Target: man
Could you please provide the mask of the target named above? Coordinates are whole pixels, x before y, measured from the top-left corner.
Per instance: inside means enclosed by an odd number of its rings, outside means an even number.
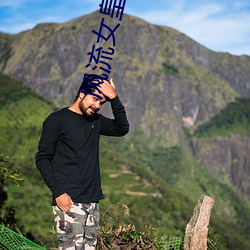
[[[123,136],[128,132],[129,126],[126,115],[125,109],[116,93],[114,84],[111,78],[111,83],[105,79],[103,83],[99,84],[101,76],[96,75],[92,75],[88,78],[95,84],[91,84],[86,78],[78,93],[73,105],[53,113],[47,117],[43,124],[42,133],[36,157],[36,163],[46,183],[52,192],[52,204],[55,217],[59,249],[73,250],[78,249],[91,250],[96,248],[99,222],[99,200],[104,198],[101,188],[99,157],[98,147],[100,135],[113,136]],[[111,103],[114,119],[110,119],[97,113],[107,100]],[[101,93],[96,90],[97,86]],[[85,92],[91,92],[89,95]]]

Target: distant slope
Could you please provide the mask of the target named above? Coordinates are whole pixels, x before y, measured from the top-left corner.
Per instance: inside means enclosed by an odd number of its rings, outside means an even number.
[[[249,156],[250,146],[250,99],[239,98],[234,102],[230,103],[218,114],[206,123],[199,126],[195,129],[193,134],[190,138],[189,145],[189,149],[197,160],[199,160],[205,167],[210,174],[220,176],[225,179],[227,179],[231,183],[241,192],[248,197],[250,197],[250,160]]]
[[[12,49],[11,45],[13,41],[14,41],[16,36],[15,35],[11,35],[5,34],[0,32],[0,71],[3,71],[8,61],[12,55]]]
[[[40,130],[44,116],[48,115],[53,109],[51,104],[43,98],[32,91],[20,81],[15,80],[1,73],[0,74],[0,118],[1,136],[7,138],[7,145],[3,149],[6,154],[14,154],[19,163],[27,164],[27,159],[29,164],[33,163],[34,157],[29,153],[40,134]],[[9,143],[12,147],[7,147]],[[23,146],[25,144],[25,149]]]

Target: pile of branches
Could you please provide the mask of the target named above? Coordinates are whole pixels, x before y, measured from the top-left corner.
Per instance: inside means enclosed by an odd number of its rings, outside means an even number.
[[[154,239],[155,231],[155,229],[150,226],[146,226],[144,231],[139,233],[136,232],[135,227],[134,225],[127,225],[121,224],[116,228],[110,227],[108,231],[105,231],[104,227],[101,228],[98,241],[98,249],[103,250],[107,249],[118,250],[138,250],[142,249],[149,250],[153,250],[158,249],[156,243]]]

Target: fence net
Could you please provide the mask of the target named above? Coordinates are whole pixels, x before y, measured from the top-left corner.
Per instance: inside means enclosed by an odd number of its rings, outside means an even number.
[[[170,236],[168,237],[164,236],[160,239],[159,243],[160,245],[160,249],[173,250],[183,250],[184,244],[184,236]]]
[[[0,250],[36,250],[34,249],[41,250],[46,250],[46,248],[40,246],[31,241],[19,234],[4,226],[0,224]],[[168,236],[170,237],[163,236],[159,242],[160,246],[160,249],[169,250],[183,250],[184,238],[184,236]]]
[[[0,224],[0,249],[3,250],[25,250],[23,249],[32,250],[36,249],[39,250],[46,250],[46,249],[38,245],[19,234],[4,226]]]

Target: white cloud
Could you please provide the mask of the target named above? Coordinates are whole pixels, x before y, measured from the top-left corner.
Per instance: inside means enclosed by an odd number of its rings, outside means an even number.
[[[22,0],[1,0],[0,3],[0,7],[8,7],[15,8],[21,5],[22,4]]]
[[[171,27],[185,34],[210,49],[217,51],[229,51],[232,53],[248,47],[250,36],[250,30],[249,26],[250,20],[249,10],[250,4],[248,0],[223,0],[219,1],[211,0],[195,1],[189,2],[185,0],[170,1],[162,0],[155,2],[151,0],[136,0],[132,2],[127,1],[125,12],[131,15],[139,17],[151,23]],[[14,33],[33,28],[36,24],[46,22],[54,22],[61,23],[94,11],[98,9],[102,0],[67,0],[51,2],[51,4],[45,4],[47,0],[10,0],[0,0],[0,12],[3,6],[5,16],[0,17],[0,31]],[[41,6],[46,6],[38,9],[33,6]],[[246,53],[250,54],[248,49]]]
[[[234,7],[237,9],[241,9],[247,7],[249,7],[249,2],[245,1],[237,1],[234,3]]]
[[[154,10],[143,12],[137,12],[135,11],[129,12],[136,16],[140,17],[145,20],[149,21],[149,22],[163,25],[174,24],[179,24],[178,26],[182,24],[187,24],[191,23],[194,24],[195,22],[199,22],[209,17],[210,16],[217,14],[223,10],[223,7],[217,4],[210,4],[205,6],[201,6],[195,9],[191,10],[185,8],[185,6],[179,3],[177,5],[170,9]]]
[[[6,30],[4,31],[11,34],[15,33],[19,33],[20,31],[24,31],[30,29],[32,29],[35,25],[35,24],[31,22],[29,23],[23,23],[19,25],[11,26],[13,25],[7,26],[6,26],[2,29],[1,25],[0,28],[0,30]]]
[[[198,6],[188,9],[184,7],[184,5],[179,4],[170,9],[160,10],[162,11],[154,10],[143,12],[133,12],[133,15],[137,16],[147,21],[152,23],[171,27],[185,34],[205,46],[216,51],[225,51],[230,49],[230,46],[236,46],[240,47],[245,42],[250,40],[250,30],[249,26],[250,20],[250,15],[239,12],[226,13],[226,7],[221,4],[210,4]],[[245,52],[249,54],[249,49]],[[240,52],[240,48],[236,50]]]
[[[202,6],[189,12],[183,11],[182,13],[184,21],[189,23],[193,23],[202,21],[205,19],[209,18],[209,17],[220,13],[223,9],[223,7],[219,5],[213,4],[210,5]]]
[[[28,4],[33,0],[18,0],[20,5],[17,6],[23,9],[21,12],[19,8],[13,8],[8,11],[7,17],[0,21],[0,31],[12,34],[18,33],[28,29],[31,29],[38,24],[43,23],[49,23],[53,22],[58,23],[63,23],[68,21],[72,19],[88,13],[92,12],[91,7],[84,5],[83,1],[77,0],[70,0],[72,1],[65,0],[64,4],[56,6],[52,5],[46,5],[46,7],[35,9]],[[42,0],[35,0],[39,2],[45,2]],[[73,3],[74,8],[71,8]]]
[[[230,53],[236,55],[246,55],[250,56],[250,45],[245,45],[247,46],[241,45],[243,46],[238,47],[240,46],[237,46],[234,48],[230,46],[229,49],[230,47]],[[220,50],[223,52],[225,52],[225,50]]]

